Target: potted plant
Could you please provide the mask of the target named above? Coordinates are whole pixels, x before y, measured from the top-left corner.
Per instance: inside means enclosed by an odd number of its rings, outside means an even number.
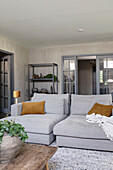
[[[0,155],[0,161],[1,163],[5,163],[10,161],[17,155],[22,144],[23,141],[24,143],[26,139],[28,139],[27,133],[26,133],[24,129],[25,129],[21,124],[17,123],[14,122],[16,121],[12,121],[4,120],[5,121],[0,121],[0,152],[1,150]]]

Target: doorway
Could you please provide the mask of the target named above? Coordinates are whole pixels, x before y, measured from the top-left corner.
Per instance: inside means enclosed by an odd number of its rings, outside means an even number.
[[[102,94],[111,94],[112,96],[112,101],[113,99],[113,54],[111,53],[108,54],[98,54],[80,55],[66,56],[62,56],[62,81],[61,85],[62,83],[61,89],[62,87],[62,93],[77,94],[85,95]]]
[[[13,97],[14,81],[14,73],[13,68],[14,70],[14,66],[13,61],[14,63],[13,54],[11,53],[0,50],[0,116],[6,114],[4,115],[8,114],[9,116],[11,109],[11,105],[13,102]]]
[[[92,95],[96,94],[96,59],[90,59],[92,58],[88,59],[87,58],[85,59],[86,58],[83,59],[79,57],[78,60],[78,94],[83,95]]]

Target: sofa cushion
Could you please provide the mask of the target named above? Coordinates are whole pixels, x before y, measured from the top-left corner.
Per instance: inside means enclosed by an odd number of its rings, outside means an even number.
[[[34,96],[32,97],[32,101],[44,101],[42,100],[46,101],[51,100],[55,101],[59,101],[60,102],[63,98],[64,102],[64,114],[69,114],[69,94],[42,94],[34,93]],[[56,113],[57,109],[56,111],[56,107],[54,110],[54,113]],[[53,113],[53,108],[52,111]],[[58,110],[58,107],[57,108]]]
[[[47,100],[46,98],[45,104],[45,108],[44,109],[45,113],[58,114],[64,115],[64,99],[61,98],[57,100],[54,100],[50,98],[48,98]],[[42,99],[35,99],[31,101],[34,102],[39,102],[40,101],[41,103]]]
[[[86,118],[85,115],[72,115],[70,116],[64,120],[55,125],[54,129],[53,130],[54,134],[58,136],[65,136],[81,138],[100,139],[107,139],[107,138],[104,132],[101,127],[98,126],[98,124],[92,123],[90,123],[86,122]]]
[[[72,95],[71,110],[71,114],[82,114],[86,115],[95,103],[105,104],[108,105],[112,104],[112,96],[109,94],[105,95]]]
[[[32,115],[28,114],[30,115],[16,116],[7,117],[8,120],[15,120],[16,124],[17,123],[23,124],[21,125],[26,128],[24,129],[28,132],[32,133],[45,134],[50,134],[53,130],[53,126],[54,128],[55,124],[62,120],[66,117],[65,115],[51,114],[34,115]]]
[[[45,113],[44,110],[45,101],[41,101],[43,102],[22,102],[22,111],[21,115],[30,114],[44,114]]]
[[[111,105],[105,105],[97,103],[95,103],[88,113],[88,115],[92,114],[93,113],[98,114],[109,117],[112,115],[112,110],[113,106]]]

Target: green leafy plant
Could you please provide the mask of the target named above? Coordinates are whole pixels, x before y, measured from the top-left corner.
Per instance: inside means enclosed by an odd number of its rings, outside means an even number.
[[[53,78],[53,74],[48,74],[44,77],[47,78]],[[56,78],[58,77],[54,75],[54,81],[56,82],[58,78]],[[59,80],[58,81],[59,83]]]
[[[26,133],[24,129],[26,128],[22,127],[22,125],[18,123],[15,123],[15,121],[10,120],[12,121],[5,120],[4,121],[0,121],[0,144],[2,141],[2,139],[4,135],[4,132],[6,132],[10,135],[8,136],[14,137],[12,136],[19,137],[24,143],[26,139],[28,139],[27,133]]]

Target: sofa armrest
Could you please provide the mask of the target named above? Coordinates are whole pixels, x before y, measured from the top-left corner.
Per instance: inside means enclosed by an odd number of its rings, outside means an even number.
[[[22,111],[22,103],[19,103],[11,105],[11,116],[20,116]]]

